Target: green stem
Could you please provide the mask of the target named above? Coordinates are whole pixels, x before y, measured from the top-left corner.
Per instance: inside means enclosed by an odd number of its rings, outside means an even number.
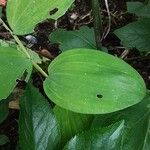
[[[6,29],[7,30],[9,31],[14,38],[15,40],[18,44],[22,51],[27,57],[29,59],[30,59],[32,63],[32,64],[44,77],[48,77],[48,75],[44,72],[40,66],[36,64],[33,60],[31,60],[31,57],[30,55],[20,40],[17,36],[13,34],[13,33],[10,29],[0,17],[0,24],[1,22]]]
[[[102,28],[102,24],[101,13],[101,9],[99,4],[99,0],[92,0],[92,7],[93,19],[94,27],[95,37],[97,49],[101,49],[102,47],[101,42]]]

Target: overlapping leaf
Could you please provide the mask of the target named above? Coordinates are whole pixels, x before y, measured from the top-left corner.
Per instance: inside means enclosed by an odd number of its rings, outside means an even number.
[[[29,59],[26,58],[20,51],[15,48],[11,47],[4,47],[0,46],[0,100],[5,99],[7,98],[12,91],[16,85],[17,84],[16,80],[21,78],[21,77],[25,71],[29,72],[30,73],[32,69],[32,65]]]
[[[63,29],[59,29],[53,32],[50,36],[50,41],[52,41],[54,43],[58,43],[60,44],[60,48],[63,52],[64,51],[75,48],[91,48],[96,49],[95,37],[93,28],[91,28],[91,29],[85,26],[83,27],[82,27],[78,30],[71,31],[67,31]]]
[[[85,130],[90,128],[93,118],[93,116],[92,115],[88,115],[76,113],[73,112],[62,108],[57,106],[55,106],[54,111],[54,113],[59,123],[61,132],[61,144],[62,146],[76,134],[77,134],[84,131]]]
[[[58,124],[54,115],[51,108],[49,107],[48,102],[43,98],[45,97],[41,96],[37,90],[31,86],[28,86],[25,93],[24,93],[23,97],[20,102],[21,104],[21,109],[19,121],[19,129],[20,141],[19,139],[20,146],[22,150],[51,150],[56,149],[58,143],[60,139],[60,133],[59,129]]]
[[[111,114],[104,115],[100,115],[95,118],[93,122],[92,128],[96,128],[103,127],[107,126],[115,122],[123,119],[125,120],[125,124],[124,133],[122,141],[122,145],[121,149],[124,150],[138,150],[136,149],[144,150],[148,150],[150,146],[150,141],[149,143],[150,135],[150,109],[148,106],[150,103],[150,97],[146,97],[143,101],[138,104],[127,109],[122,111]]]
[[[92,114],[96,114],[100,113],[102,114],[112,112],[128,107],[137,103],[141,101],[145,97],[146,93],[146,89],[145,84],[143,80],[139,74],[130,66],[122,60],[110,55],[103,52],[93,50],[89,49],[76,49],[74,50],[70,50],[65,52],[60,55],[50,64],[49,69],[49,76],[44,83],[44,89],[48,97],[58,105],[62,107],[76,112]]]
[[[75,0],[18,0],[8,0],[7,7],[7,19],[10,26],[15,34],[22,35],[27,34],[33,32],[35,25],[44,20],[48,18],[57,19],[63,15],[65,15],[64,14],[74,1]],[[53,12],[54,13],[50,15],[49,11]]]
[[[122,135],[124,127],[124,121],[122,121],[114,124],[108,127],[95,129],[92,129],[88,131],[81,134],[77,135],[69,141],[67,145],[64,148],[64,150],[99,150],[119,150],[121,149],[121,145]]]

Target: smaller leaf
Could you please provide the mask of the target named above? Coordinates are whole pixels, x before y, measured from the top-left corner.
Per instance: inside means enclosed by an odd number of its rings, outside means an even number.
[[[9,140],[7,136],[0,134],[0,146],[2,146],[6,144],[8,141],[9,143]]]
[[[146,18],[150,18],[150,0],[147,5],[142,4],[144,3],[138,2],[127,2],[127,8],[128,12],[136,14],[138,17]]]
[[[94,32],[93,28],[89,28],[85,26],[82,27],[78,30],[71,31],[67,31],[63,29],[59,29],[55,31],[50,35],[49,39],[54,43],[58,43],[60,44],[60,48],[63,52],[64,51],[75,48],[92,48],[96,49],[96,45],[95,40]]]
[[[86,149],[93,150],[120,150],[121,145],[122,135],[124,127],[124,121],[122,121],[117,123],[116,123],[110,126],[104,128],[92,129],[86,132],[84,132],[81,134],[77,135],[69,141],[67,145],[64,148],[64,150],[88,150]]]
[[[141,19],[132,23],[130,23],[127,25],[119,29],[115,30],[115,32],[114,32],[117,37],[121,40],[121,44],[124,46],[131,48],[136,48],[140,51],[150,51],[150,27],[149,29],[150,25],[150,19]]]
[[[85,130],[90,128],[93,118],[93,115],[88,115],[76,113],[73,112],[62,108],[56,105],[54,108],[54,113],[59,123],[61,132],[61,142],[63,146],[70,138],[71,138],[76,134],[81,132]]]
[[[8,102],[6,100],[2,100],[1,102],[0,100],[0,124],[6,119],[9,113]]]
[[[21,78],[21,77],[26,70],[29,73],[29,75],[32,70],[32,64],[30,60],[24,56],[24,54],[18,50],[17,49],[17,48],[12,47],[8,47],[0,46],[0,100],[5,99],[8,97],[13,90],[17,83],[16,80]]]
[[[139,2],[127,2],[127,12],[136,14],[138,12],[136,11],[140,11],[138,10],[144,6],[144,4],[140,2]]]
[[[32,86],[28,86],[20,102],[21,109],[19,121],[19,131],[20,139],[19,143],[22,150],[52,150],[56,148],[58,143],[60,139],[60,132],[58,126],[58,124],[54,115],[51,108],[50,108],[48,103],[44,97],[40,95],[38,91],[33,87]]]

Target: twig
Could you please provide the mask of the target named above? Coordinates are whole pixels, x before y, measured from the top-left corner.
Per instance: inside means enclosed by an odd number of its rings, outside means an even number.
[[[92,7],[93,19],[94,25],[95,37],[97,49],[101,49],[102,47],[101,42],[102,28],[101,12],[101,11],[99,3],[99,0],[92,0]]]
[[[39,66],[32,60],[30,55],[20,40],[16,35],[14,35],[10,28],[6,25],[4,21],[0,18],[0,24],[1,22],[6,29],[7,30],[9,31],[14,38],[15,40],[18,44],[22,51],[27,57],[27,58],[31,60],[32,64],[44,77],[48,77],[49,76],[45,73],[47,72],[44,72],[40,66]]]
[[[105,4],[108,16],[108,22],[107,31],[105,32],[104,33],[102,37],[101,41],[106,38],[110,31],[111,27],[111,14],[109,9],[108,0],[105,0]]]

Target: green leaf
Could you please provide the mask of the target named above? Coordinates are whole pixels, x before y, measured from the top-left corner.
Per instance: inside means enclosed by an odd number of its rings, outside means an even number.
[[[0,146],[2,146],[6,144],[8,141],[9,143],[9,140],[7,136],[0,134]]]
[[[19,3],[18,0],[9,0],[7,3],[7,19],[10,26],[15,34],[22,35],[30,33],[32,33],[34,30],[35,25],[44,20],[48,18],[55,19],[55,20],[64,15],[67,10],[71,5],[74,1],[75,0],[64,0],[60,2],[60,0],[19,0]],[[48,13],[51,12],[50,11],[55,13],[51,15]]]
[[[127,8],[128,12],[136,14],[138,17],[146,18],[150,18],[150,0],[147,5],[142,4],[144,3],[138,2],[127,2]]]
[[[139,12],[140,8],[143,8],[141,7],[146,6],[141,2],[137,2],[139,1],[135,2],[127,2],[127,12],[136,14],[138,10]]]
[[[8,104],[9,103],[5,100],[1,100],[3,101],[0,101],[0,124],[6,119],[9,113]]]
[[[140,51],[150,51],[150,19],[141,19],[141,20],[131,23],[119,29],[118,29],[114,32],[117,37],[121,40],[121,44],[127,47],[132,48],[136,48]]]
[[[110,126],[105,128],[93,129],[90,130],[81,134],[77,135],[72,139],[69,142],[65,147],[64,150],[99,150],[120,150],[121,145],[122,135],[124,127],[124,121],[122,121]]]
[[[51,108],[50,108],[48,103],[44,97],[40,95],[38,91],[34,88],[32,86],[28,86],[20,102],[20,107],[21,107],[20,111],[19,126],[19,131],[20,139],[19,143],[22,150],[52,150],[56,148],[58,143],[60,139],[60,132],[58,126],[58,124],[54,115]]]
[[[56,105],[54,108],[54,113],[59,123],[61,132],[61,140],[62,146],[76,134],[81,132],[85,130],[90,128],[93,118],[93,115],[88,115],[76,113],[73,112],[62,108]]]
[[[5,99],[7,98],[12,91],[16,85],[17,84],[16,80],[20,78],[23,74],[25,70],[30,73],[29,71],[31,71],[32,65],[29,59],[26,58],[20,51],[15,48],[11,47],[4,47],[0,46],[0,86],[0,100]]]
[[[111,114],[103,115],[99,115],[94,119],[93,123],[92,128],[96,128],[103,127],[107,126],[117,121],[124,120],[125,120],[125,124],[124,133],[122,141],[122,150],[137,150],[137,149],[141,150],[145,150],[147,149],[145,148],[150,146],[148,142],[149,142],[150,135],[149,134],[150,126],[149,121],[150,123],[150,108],[147,107],[150,102],[150,97],[146,97],[143,101],[138,104],[127,109],[122,111]]]
[[[137,103],[141,101],[145,97],[146,93],[146,89],[145,84],[143,80],[139,74],[130,66],[122,60],[110,55],[103,52],[93,50],[89,49],[74,49],[65,52],[59,55],[50,65],[48,69],[49,74],[48,78],[44,81],[44,89],[47,95],[53,102],[62,107],[73,111],[81,113],[96,114],[102,114],[116,111],[128,107]]]
[[[59,29],[55,31],[51,34],[49,38],[51,42],[55,43],[59,43],[60,45],[60,49],[63,51],[69,50],[75,48],[91,48],[96,49],[96,45],[95,40],[94,31],[92,27],[91,29],[85,26],[84,26],[82,27],[78,30],[71,31],[67,31],[63,29]]]

